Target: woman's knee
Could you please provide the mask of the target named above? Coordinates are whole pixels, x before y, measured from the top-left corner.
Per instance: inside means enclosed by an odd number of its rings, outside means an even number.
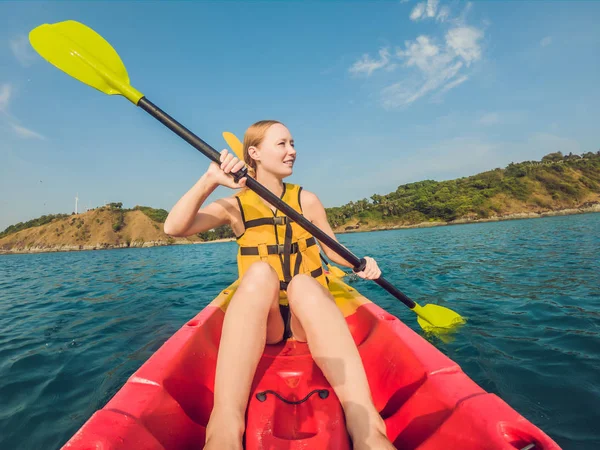
[[[278,282],[278,276],[272,266],[266,262],[258,261],[251,264],[244,274],[242,278],[242,282],[256,284],[260,285],[266,283],[273,283]]]
[[[238,290],[240,290],[261,293],[268,297],[272,296],[279,292],[279,279],[277,273],[267,262],[259,261],[252,264],[243,275]]]
[[[249,266],[244,275],[244,278],[247,278],[248,276],[257,277],[272,277],[277,278],[277,274],[273,268],[269,263],[262,261],[256,261]]]
[[[289,282],[287,290],[288,296],[288,300],[292,309],[297,310],[302,307],[313,308],[318,306],[321,302],[330,301],[332,298],[330,293],[315,279],[308,275],[300,274],[293,277],[293,279]]]
[[[303,294],[314,291],[325,294],[329,293],[323,287],[316,279],[309,275],[305,274],[299,274],[294,276],[288,284],[288,293],[297,294]]]

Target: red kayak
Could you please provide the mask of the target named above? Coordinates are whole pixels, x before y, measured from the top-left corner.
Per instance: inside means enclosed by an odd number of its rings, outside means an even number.
[[[496,396],[486,392],[464,374],[458,365],[397,319],[330,274],[330,289],[345,317],[364,362],[375,405],[386,423],[389,438],[398,449],[454,449],[469,450],[498,449],[547,450],[560,448],[553,440]],[[225,309],[237,286],[237,281],[221,293],[209,305],[171,337],[125,384],[103,408],[95,413],[65,445],[63,449],[199,449],[203,447],[206,426],[213,404],[213,390],[217,352]],[[333,390],[311,358],[307,345],[290,339],[284,343],[267,346],[257,369],[248,406],[245,445],[247,450],[350,449],[352,445],[346,430],[343,411]]]

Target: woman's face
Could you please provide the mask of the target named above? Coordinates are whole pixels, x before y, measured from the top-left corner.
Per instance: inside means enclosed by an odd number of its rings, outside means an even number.
[[[283,124],[275,124],[269,127],[261,144],[257,147],[250,147],[249,152],[250,156],[258,161],[258,166],[260,166],[260,170],[263,170],[282,178],[292,175],[293,165],[296,158],[296,151],[294,147],[294,141],[288,129]]]

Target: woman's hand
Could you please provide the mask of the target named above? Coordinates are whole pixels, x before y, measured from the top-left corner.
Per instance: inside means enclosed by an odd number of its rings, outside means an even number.
[[[246,184],[246,177],[244,177],[237,182],[228,173],[234,173],[245,167],[244,161],[240,161],[234,154],[227,152],[229,151],[225,149],[220,152],[220,159],[221,163],[220,166],[214,162],[211,163],[206,173],[210,180],[214,183],[234,189],[238,189],[243,188]]]
[[[356,273],[360,278],[372,280],[377,279],[381,276],[381,271],[378,266],[376,261],[372,257],[365,256],[364,258],[366,261],[366,266],[364,270],[360,272]]]

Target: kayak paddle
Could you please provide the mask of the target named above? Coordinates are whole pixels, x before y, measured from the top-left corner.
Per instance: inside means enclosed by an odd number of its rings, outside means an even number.
[[[432,331],[435,329],[452,328],[456,325],[463,324],[465,320],[459,315],[450,309],[436,305],[427,305],[421,307],[403,294],[394,287],[390,285],[395,291],[390,293],[399,299],[418,315],[417,320],[420,326],[426,331]],[[223,132],[222,135],[228,145],[240,160],[243,160],[243,144],[232,132]],[[347,274],[340,269],[327,263],[327,267],[335,276],[342,277]],[[448,326],[440,326],[440,324],[455,324]],[[408,302],[412,302],[415,306],[412,308]],[[361,271],[354,268],[355,272]],[[377,280],[372,280],[381,285]],[[403,298],[398,297],[398,292]],[[382,287],[389,291],[386,286]],[[333,247],[327,244],[332,250]]]
[[[58,68],[74,78],[108,95],[122,95],[159,121],[214,162],[220,165],[220,153],[147,99],[142,93],[131,86],[127,71],[118,54],[106,40],[90,28],[76,21],[66,21],[53,24],[43,24],[30,31],[29,38],[32,46],[42,57]],[[247,177],[246,186],[272,205],[281,211],[318,239],[353,265],[356,272],[364,270],[366,261],[359,258],[294,210],[252,177]],[[417,314],[419,325],[426,331],[435,332],[439,329],[451,329],[466,322],[461,316],[450,309],[436,305],[420,306],[397,289],[381,276],[374,281],[393,295]],[[248,175],[245,168],[235,173],[231,174],[236,181]]]

